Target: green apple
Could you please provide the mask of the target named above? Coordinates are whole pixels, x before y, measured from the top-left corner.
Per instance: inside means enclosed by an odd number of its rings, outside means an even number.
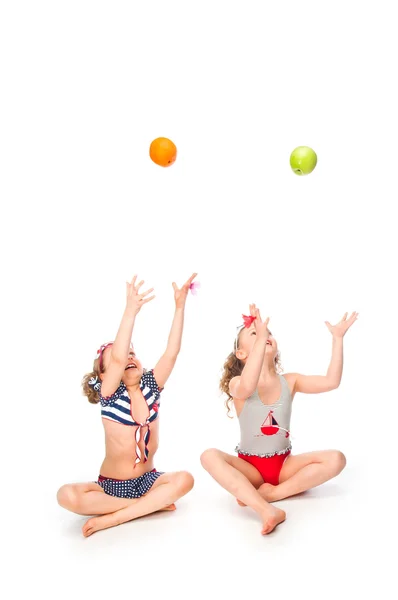
[[[317,156],[315,152],[310,148],[305,146],[300,146],[295,149],[291,154],[290,159],[290,165],[294,173],[300,176],[310,174],[314,169],[317,163]]]

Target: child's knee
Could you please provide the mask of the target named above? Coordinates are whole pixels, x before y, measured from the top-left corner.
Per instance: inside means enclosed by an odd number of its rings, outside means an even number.
[[[68,484],[63,486],[58,490],[57,494],[57,498],[58,504],[62,507],[75,512],[78,507],[78,495],[75,489],[75,485]]]
[[[219,455],[219,451],[216,449],[212,448],[206,450],[201,454],[200,458],[201,464],[205,470],[209,471],[210,470],[215,458]]]
[[[178,488],[179,493],[184,494],[188,493],[193,488],[194,484],[194,479],[192,475],[188,472],[184,471],[182,471],[176,474],[176,484]]]
[[[340,451],[336,450],[332,451],[330,458],[331,464],[331,465],[336,473],[339,473],[345,468],[346,464],[346,458],[344,454]]]

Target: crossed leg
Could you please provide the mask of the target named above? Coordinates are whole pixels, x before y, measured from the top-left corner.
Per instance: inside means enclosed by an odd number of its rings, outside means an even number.
[[[134,499],[119,498],[108,495],[97,483],[88,483],[68,484],[61,487],[57,495],[58,502],[63,508],[82,515],[101,515],[89,519],[83,527],[83,535],[86,537],[99,530],[115,526],[151,513],[163,510],[175,510],[174,503],[192,489],[194,482],[192,475],[187,472],[176,472],[174,473],[166,473],[158,477],[149,491],[142,498]]]
[[[318,486],[335,477],[343,470],[346,464],[345,456],[340,451],[334,450],[325,450],[306,453],[294,456],[290,455],[284,463],[280,474],[279,485],[274,486],[268,483],[264,483],[257,489],[261,496],[268,502],[275,502],[303,492]]]
[[[261,533],[264,535],[269,533],[286,518],[285,512],[269,504],[256,489],[260,487],[263,482],[262,477],[255,467],[238,457],[233,456],[216,449],[207,449],[201,456],[201,463],[205,470],[225,489],[230,492],[233,496],[252,508],[261,517],[263,525]]]

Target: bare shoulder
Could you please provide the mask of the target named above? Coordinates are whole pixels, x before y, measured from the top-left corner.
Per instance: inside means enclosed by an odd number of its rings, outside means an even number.
[[[229,383],[229,390],[232,396],[235,396],[236,391],[240,381],[241,376],[236,376],[232,378]]]
[[[246,400],[246,398],[241,396],[239,388],[241,377],[237,376],[232,378],[229,384],[229,391],[232,398],[236,413],[238,418],[242,410]]]
[[[245,403],[245,400],[238,397],[239,393],[240,376],[235,376],[237,377],[232,378],[229,384],[229,390],[232,397],[233,403],[236,413],[237,417],[239,417]]]
[[[298,375],[297,373],[283,373],[282,375],[285,379],[287,381],[290,392],[293,397],[295,393],[295,391],[296,383]]]

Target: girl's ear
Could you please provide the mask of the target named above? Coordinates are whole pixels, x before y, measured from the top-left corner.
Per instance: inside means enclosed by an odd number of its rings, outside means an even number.
[[[100,381],[104,381],[103,380],[104,373],[100,373],[99,376]]]
[[[238,359],[243,361],[244,360],[246,359],[246,354],[245,352],[241,350],[237,350],[235,354],[235,355]]]

